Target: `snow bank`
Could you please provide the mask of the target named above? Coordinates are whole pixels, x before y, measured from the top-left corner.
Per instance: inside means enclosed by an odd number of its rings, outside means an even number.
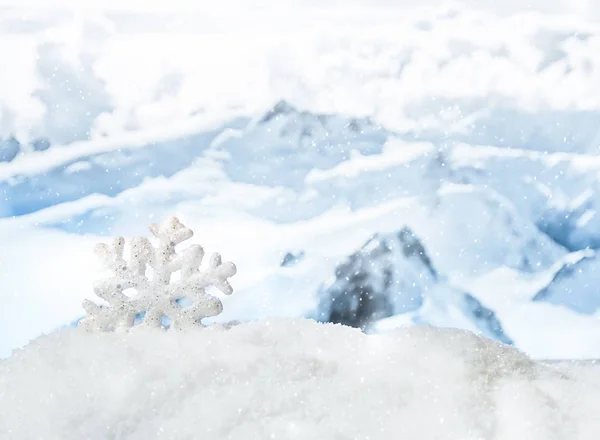
[[[0,364],[0,438],[61,440],[78,439],[241,439],[246,440],[272,438],[295,439],[508,439],[596,439],[600,426],[596,408],[600,400],[600,368],[592,366],[552,368],[535,363],[514,349],[461,331],[417,327],[380,335],[366,335],[352,328],[303,320],[292,321],[274,320],[239,325],[228,330],[217,326],[191,332],[167,332],[141,330],[125,333],[87,334],[75,328],[44,336]]]

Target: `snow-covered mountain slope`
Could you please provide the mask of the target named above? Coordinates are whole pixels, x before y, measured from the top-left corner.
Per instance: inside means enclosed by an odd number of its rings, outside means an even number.
[[[214,155],[223,159],[225,170],[231,180],[267,186],[283,186],[301,190],[306,175],[316,168],[330,168],[346,159],[355,151],[364,154],[378,153],[388,136],[387,132],[366,118],[354,118],[301,111],[282,100],[261,117],[254,121],[242,132],[228,132],[211,145],[211,151]]]
[[[182,137],[180,133],[176,134],[168,133],[149,138],[146,133],[117,141],[105,140],[75,143],[21,156],[10,163],[0,164],[0,191],[4,196],[0,204],[0,214],[4,217],[27,214],[53,205],[80,199],[92,194],[116,195],[129,188],[137,186],[148,178],[159,177],[169,177],[193,163],[208,147],[211,141],[226,128],[242,125],[248,121],[236,120],[221,126],[208,128]]]
[[[534,440],[595,440],[600,426],[597,415],[600,378],[597,365],[542,365],[514,349],[463,331],[427,328],[402,329],[383,335],[366,335],[355,329],[300,320],[273,320],[242,324],[227,330],[217,327],[185,332],[138,331],[127,334],[90,334],[71,328],[39,339],[0,363],[0,436],[25,440],[39,438],[69,440],[118,438],[137,439],[263,439],[270,436],[291,439],[388,438],[447,439],[483,438],[491,440],[529,439]],[[29,419],[36,414],[35,424]]]
[[[479,302],[476,298],[451,286],[435,268],[422,243],[408,227],[395,233],[374,236],[358,251],[351,255],[335,269],[335,277],[321,288],[319,305],[315,313],[317,319],[327,322],[339,323],[370,330],[375,322],[377,331],[388,329],[391,322],[405,325],[416,324],[467,329],[508,344],[512,343],[492,311]]]
[[[561,153],[551,154],[486,146],[459,144],[442,146],[426,143],[413,143],[390,137],[379,155],[367,157],[356,155],[339,166],[326,171],[316,171],[307,177],[307,184],[314,190],[345,201],[354,207],[376,204],[399,196],[432,193],[444,182],[473,185],[479,191],[501,200],[503,204],[535,223],[537,227],[562,246],[575,250],[598,245],[598,217],[595,213],[598,206],[600,165],[598,158],[581,154]]]
[[[586,252],[576,252],[565,256],[550,268],[541,271],[525,274],[516,270],[502,267],[477,277],[458,283],[462,289],[471,292],[493,310],[506,332],[510,334],[516,346],[533,356],[538,358],[573,359],[588,359],[599,358],[596,348],[600,343],[600,328],[597,314],[581,314],[569,307],[569,302],[562,304],[535,299],[538,293],[548,287],[552,288],[552,281],[563,266],[581,260]],[[595,301],[594,296],[582,291],[582,300]],[[572,299],[577,297],[578,293]]]
[[[315,116],[280,104],[236,133],[226,130],[197,153],[192,142],[185,143],[198,157],[193,163],[179,162],[185,169],[159,177],[147,178],[144,170],[136,171],[140,160],[131,161],[131,171],[125,160],[115,168],[122,176],[146,177],[140,184],[110,197],[89,196],[41,210],[5,223],[54,226],[71,233],[105,233],[110,230],[125,234],[143,234],[140,218],[160,218],[176,211],[190,224],[214,240],[215,247],[222,248],[226,239],[228,256],[242,268],[236,282],[242,296],[228,300],[224,319],[251,319],[272,316],[309,316],[319,303],[318,288],[334,273],[336,265],[359,248],[375,233],[391,234],[407,225],[424,245],[436,271],[443,274],[456,289],[434,281],[437,300],[425,304],[420,317],[404,315],[377,325],[379,329],[390,329],[400,324],[429,323],[468,328],[503,340],[504,322],[511,314],[502,308],[502,317],[482,291],[469,286],[497,269],[510,268],[525,277],[553,267],[568,252],[535,227],[535,211],[526,209],[513,192],[520,175],[494,169],[494,164],[533,161],[539,167],[552,166],[553,156],[541,161],[532,153],[511,150],[488,158],[489,149],[459,145],[439,150],[432,144],[406,142],[365,122],[365,134],[351,130],[352,118]],[[251,174],[239,175],[239,170],[261,164],[262,156],[255,156],[244,145],[261,147],[280,162],[269,169],[284,176],[279,181],[264,185]],[[301,143],[297,126],[303,122],[317,124],[325,132],[313,142]],[[304,259],[292,267],[281,267],[280,261],[289,250],[304,252]],[[63,298],[77,304],[89,293],[65,287]],[[155,148],[152,144],[131,150],[135,154],[155,158]],[[524,186],[520,196],[542,199],[536,185]],[[594,170],[573,176],[573,186],[591,181]],[[558,349],[547,346],[535,354],[548,357],[560,357]],[[513,327],[506,331],[506,340],[515,340],[519,347],[520,328]],[[232,237],[218,223],[224,219],[240,231]],[[351,147],[331,154],[325,144],[339,149],[344,137]],[[289,138],[281,138],[280,126],[296,127]],[[474,162],[490,169],[490,173],[473,173]],[[505,289],[494,289],[499,297],[511,297],[508,283]],[[277,152],[283,145],[291,151],[281,161]],[[531,302],[533,294],[514,299],[514,303]],[[93,183],[111,189],[112,184],[99,179]],[[66,179],[64,183],[78,189],[77,182]],[[591,322],[582,317],[581,332]],[[376,139],[370,147],[360,147]],[[55,326],[66,322],[56,319]],[[323,138],[334,139],[330,145]],[[547,305],[537,302],[541,310]]]
[[[336,267],[335,275],[322,289],[320,303],[317,313],[318,317],[327,322],[339,323],[356,327],[366,328],[375,320],[402,313],[413,312],[423,305],[423,298],[438,280],[438,275],[420,241],[409,228],[405,228],[394,234],[375,235],[364,244],[361,249],[351,255]]]
[[[459,145],[449,151],[448,159],[455,169],[456,178],[492,188],[513,202],[519,212],[528,217],[557,242],[570,249],[575,250],[591,247],[597,247],[600,241],[598,237],[599,219],[595,214],[599,203],[600,162],[596,156],[568,153],[556,153],[552,154],[490,147]]]
[[[572,256],[576,257],[558,263],[560,266],[553,276],[552,281],[537,293],[533,301],[543,301],[567,307],[579,313],[593,315],[597,314],[600,304],[600,299],[598,279],[600,269],[598,255],[591,251],[583,251],[577,255]]]
[[[374,236],[387,237],[407,226],[419,238],[436,271],[445,278],[432,284],[442,294],[428,321],[464,327],[451,313],[494,316],[516,346],[539,357],[600,356],[600,325],[595,311],[594,264],[577,265],[583,272],[556,272],[567,262],[577,259],[583,249],[600,247],[598,133],[598,27],[580,18],[516,11],[498,13],[496,5],[424,9],[418,4],[307,5],[294,2],[294,22],[285,19],[287,8],[221,7],[214,2],[190,14],[45,11],[6,10],[0,21],[0,53],[13,64],[0,75],[0,149],[5,161],[0,162],[0,285],[5,298],[0,309],[0,357],[41,332],[50,331],[79,317],[81,300],[88,296],[94,267],[85,250],[95,236],[145,234],[145,224],[175,213],[200,233],[207,245],[218,248],[241,269],[234,285],[241,294],[226,301],[226,320],[246,320],[276,316],[309,316],[319,304],[319,289],[341,263]],[[380,329],[415,323],[402,313],[379,322]],[[288,252],[304,256],[293,265],[280,264]],[[243,11],[243,20],[232,16],[232,10]]]

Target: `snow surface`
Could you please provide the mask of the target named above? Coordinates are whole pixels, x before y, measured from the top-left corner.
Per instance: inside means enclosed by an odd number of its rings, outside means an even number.
[[[126,438],[130,440],[163,439],[367,439],[412,438],[426,440],[486,439],[491,440],[595,440],[600,427],[597,411],[600,388],[600,367],[595,364],[540,364],[512,348],[464,331],[423,327],[397,330],[383,335],[367,335],[348,327],[303,320],[268,320],[225,328],[217,325],[197,331],[172,332],[144,329],[125,334],[113,333],[89,334],[77,329],[67,329],[39,339],[0,363],[0,437],[24,440],[43,438],[51,440]]]

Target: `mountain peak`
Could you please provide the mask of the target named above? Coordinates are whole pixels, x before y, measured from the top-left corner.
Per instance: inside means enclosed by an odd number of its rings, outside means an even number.
[[[256,122],[258,126],[266,125],[270,127],[274,122],[279,128],[279,134],[285,137],[297,135],[303,138],[327,139],[340,138],[344,140],[353,139],[361,135],[368,135],[372,133],[381,133],[385,131],[367,117],[356,117],[313,112],[306,110],[300,110],[289,102],[281,99]]]
[[[318,314],[326,321],[364,328],[374,321],[399,313],[414,311],[422,305],[422,293],[437,281],[437,274],[419,239],[415,235],[410,228],[404,227],[398,233],[384,234],[376,234],[357,251],[336,267],[334,280],[322,288]]]
[[[270,110],[268,110],[260,120],[259,123],[266,123],[277,118],[282,115],[287,115],[300,113],[299,112],[296,107],[293,106],[288,102],[284,100],[281,100],[275,104]]]
[[[469,293],[459,290],[445,282],[433,265],[421,240],[410,228],[405,226],[396,233],[376,234],[357,251],[336,267],[334,278],[321,288],[319,305],[317,311],[319,320],[357,327],[371,331],[380,331],[387,327],[398,325],[422,324],[464,328],[475,331],[507,344],[512,344],[511,338],[506,334],[494,312]]]
[[[437,279],[438,275],[421,241],[410,228],[405,226],[397,233],[397,237],[402,246],[402,253],[408,258],[414,257],[421,261],[423,267],[427,269],[433,278]]]

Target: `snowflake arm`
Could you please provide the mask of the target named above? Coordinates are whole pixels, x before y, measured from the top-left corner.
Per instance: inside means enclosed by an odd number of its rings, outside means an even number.
[[[171,217],[161,224],[152,224],[150,230],[158,242],[158,247],[153,247],[149,240],[143,237],[138,237],[131,240],[129,258],[127,262],[124,257],[125,240],[121,237],[114,238],[112,245],[100,244],[96,246],[95,251],[105,266],[113,272],[112,276],[96,283],[93,288],[97,296],[107,302],[109,306],[100,306],[88,300],[82,304],[88,315],[80,322],[80,326],[88,330],[104,331],[131,328],[140,314],[144,314],[142,321],[144,326],[161,327],[165,316],[173,328],[180,329],[200,325],[202,319],[218,315],[224,307],[219,299],[207,293],[205,289],[212,285],[225,294],[230,295],[233,291],[228,279],[237,273],[235,265],[230,262],[222,263],[220,255],[215,253],[211,257],[207,268],[201,269],[205,251],[198,245],[192,245],[178,254],[175,249],[178,244],[192,237],[194,233],[175,217]],[[171,282],[171,275],[179,270],[180,278],[177,282]],[[180,303],[185,297],[192,305],[184,308]],[[147,274],[149,269],[152,273],[151,278]],[[125,294],[126,290],[135,294]]]

